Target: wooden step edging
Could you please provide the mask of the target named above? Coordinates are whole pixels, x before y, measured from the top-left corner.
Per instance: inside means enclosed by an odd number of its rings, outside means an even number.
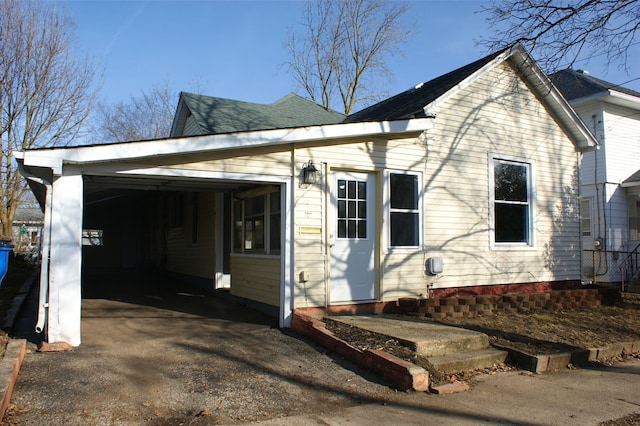
[[[26,339],[10,339],[7,345],[4,356],[0,362],[0,423],[9,405],[13,389],[26,352]]]
[[[425,369],[380,350],[359,350],[336,336],[330,331],[326,329],[324,322],[302,314],[294,313],[291,327],[292,331],[306,336],[331,351],[345,358],[366,369],[379,374],[397,388],[403,390],[429,391],[429,374]]]

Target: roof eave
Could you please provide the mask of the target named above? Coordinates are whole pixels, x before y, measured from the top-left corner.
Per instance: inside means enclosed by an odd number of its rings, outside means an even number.
[[[408,120],[372,122],[362,122],[282,129],[197,136],[134,142],[86,147],[74,147],[32,150],[16,153],[15,157],[28,166],[50,168],[55,175],[62,175],[63,164],[90,164],[167,156],[171,155],[237,149],[246,149],[263,146],[273,146],[285,144],[337,139],[344,140],[385,135],[391,137],[395,135],[405,137],[419,134],[434,127],[432,118],[417,118]]]
[[[590,130],[570,104],[551,81],[549,77],[542,71],[531,56],[520,46],[516,46],[511,52],[509,56],[522,74],[530,83],[540,97],[546,102],[574,143],[576,147],[580,152],[584,152],[596,150],[599,144]]]

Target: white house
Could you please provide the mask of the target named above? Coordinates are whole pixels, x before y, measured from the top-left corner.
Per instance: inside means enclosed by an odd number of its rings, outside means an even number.
[[[631,255],[634,262],[623,267],[628,282],[638,271],[638,252],[640,221],[640,93],[596,78],[584,71],[564,70],[551,75],[552,80],[588,126],[599,142],[601,149],[584,154],[581,175],[581,198],[585,272],[585,279],[605,283],[619,283],[622,279],[620,266]]]
[[[281,326],[288,327],[295,309],[348,305],[379,307],[403,297],[438,297],[455,292],[478,294],[511,291],[520,287],[534,291],[579,287],[582,280],[578,191],[579,164],[583,153],[596,147],[592,134],[523,48],[518,44],[415,87],[345,118],[295,96],[287,96],[271,106],[182,94],[170,139],[102,145],[30,150],[15,154],[20,167],[45,208],[44,249],[51,261],[42,266],[39,329],[46,330],[48,341],[79,345],[82,272],[94,268],[145,268],[165,271],[218,288],[277,315]]]

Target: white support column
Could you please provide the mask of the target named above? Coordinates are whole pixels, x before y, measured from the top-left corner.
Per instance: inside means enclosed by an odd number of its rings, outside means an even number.
[[[82,242],[83,194],[83,182],[82,175],[66,169],[64,175],[53,180],[52,193],[51,254],[49,278],[49,306],[47,328],[47,339],[49,343],[60,342],[66,342],[73,346],[80,346],[81,338],[80,322],[81,318],[81,264]]]
[[[292,207],[293,203],[293,183],[296,177],[292,177],[289,184],[281,184],[281,204],[282,232],[283,238],[281,242],[281,278],[279,320],[279,327],[291,327],[293,312],[293,288],[294,284],[293,277],[293,251],[292,247],[293,235],[293,211]]]

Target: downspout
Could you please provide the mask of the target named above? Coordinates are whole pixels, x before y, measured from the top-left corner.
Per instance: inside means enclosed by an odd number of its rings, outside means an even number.
[[[26,171],[22,163],[18,161],[18,167],[22,175],[31,180],[40,184],[46,188],[44,215],[44,223],[42,239],[40,281],[38,305],[38,314],[35,329],[36,333],[41,333],[44,331],[47,315],[49,291],[49,274],[51,243],[51,230],[52,216],[51,212],[52,204],[52,184],[44,179],[31,174]]]
[[[52,184],[42,179],[33,177],[28,177],[36,182],[39,179],[41,184],[46,187],[43,235],[42,241],[41,272],[39,297],[38,306],[38,315],[35,329],[36,333],[43,333],[47,316],[49,292],[49,280],[50,258],[51,248],[52,200]]]

